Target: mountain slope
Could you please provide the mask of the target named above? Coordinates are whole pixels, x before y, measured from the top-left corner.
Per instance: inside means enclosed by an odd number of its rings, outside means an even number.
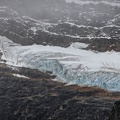
[[[56,120],[73,120],[71,119],[80,120],[108,120],[112,106],[115,101],[120,99],[120,62],[119,64],[120,54],[120,2],[116,0],[42,0],[1,0],[0,3],[1,7],[0,8],[0,119],[8,120],[12,119],[13,120],[45,120],[49,119]],[[110,119],[119,119],[119,103],[117,102],[111,113]]]
[[[119,11],[120,7],[115,5],[107,4],[103,2],[99,2],[95,4],[90,2],[84,2],[84,4],[68,3],[64,1],[60,2],[61,1],[56,1],[56,5],[59,4],[62,6],[66,5],[69,8],[63,7],[68,10],[69,14],[69,19],[65,19],[61,18],[59,21],[55,21],[51,23],[51,18],[45,19],[36,20],[26,16],[22,16],[22,15],[6,7],[1,7],[0,14],[1,14],[0,19],[0,35],[5,36],[14,42],[11,45],[11,42],[8,42],[8,49],[4,48],[4,38],[1,37],[1,49],[3,52],[4,59],[15,64],[23,64],[27,67],[31,67],[45,70],[53,72],[58,77],[64,81],[70,84],[71,83],[82,85],[82,84],[86,85],[99,86],[106,89],[111,90],[115,90],[119,91],[119,84],[116,83],[119,82],[119,62],[116,60],[112,61],[114,54],[119,60],[119,55],[115,54],[114,52],[106,53],[101,54],[96,51],[104,52],[113,50],[120,51],[120,47],[119,32],[120,28],[119,24]],[[33,52],[24,53],[24,48],[28,48],[26,47],[15,47],[17,53],[12,53],[14,50],[14,43],[17,43],[23,45],[31,45],[36,44],[41,45],[45,45],[47,46],[39,46],[42,47],[44,52],[48,46],[47,45],[51,46],[47,49],[51,52],[45,53],[39,53],[42,56],[37,56],[38,53],[31,47],[27,47]],[[60,47],[56,47],[55,51],[50,51],[55,47],[51,47],[56,46],[65,47],[64,51],[76,49],[78,53],[82,53],[82,54],[64,53],[60,54],[62,53],[56,49]],[[42,5],[47,5],[55,10],[48,1],[44,1]],[[78,19],[70,15],[75,15],[79,8],[79,19]],[[94,70],[94,66],[98,63],[99,69]],[[75,61],[74,65],[66,64],[68,62]],[[95,57],[102,57],[98,60],[96,59],[94,60]],[[22,56],[20,61],[19,58],[17,54]],[[62,60],[59,60],[59,56],[63,57]],[[110,58],[111,59],[110,63],[106,60]],[[42,62],[37,65],[38,60]],[[89,76],[92,76],[90,80],[88,80]],[[80,72],[85,69],[84,73]],[[84,58],[86,62],[82,62]],[[82,79],[84,78],[85,75],[84,83]],[[8,1],[9,7],[11,5]],[[96,19],[101,20],[97,22]],[[84,22],[89,19],[90,21]],[[100,23],[99,26],[96,22]],[[39,5],[40,3],[43,1],[39,1]],[[80,43],[86,43],[81,45]],[[94,52],[88,50],[94,50]],[[22,55],[22,52],[26,55]],[[76,69],[79,72],[75,72]],[[114,79],[114,76],[118,76]],[[59,8],[61,10],[65,9]],[[82,47],[85,45],[87,47]],[[4,51],[6,49],[6,54]],[[41,61],[44,59],[46,61]],[[85,20],[82,18],[85,17]],[[74,9],[74,13],[72,13]],[[70,47],[74,47],[70,49]],[[47,56],[43,55],[46,54]],[[100,21],[103,20],[103,22]],[[86,56],[83,55],[86,54]],[[107,59],[101,59],[106,58]],[[30,60],[33,59],[33,61]]]
[[[112,107],[114,102],[119,99],[119,93],[112,92],[108,92],[96,87],[87,87],[69,86],[65,86],[65,84],[53,81],[54,77],[49,74],[51,73],[44,73],[34,69],[22,68],[15,67],[11,66],[7,66],[4,64],[0,64],[0,115],[0,119],[8,120],[12,119],[13,120],[31,120],[29,119],[36,120],[45,120],[49,119],[56,120],[66,119],[69,120],[73,119],[84,120],[106,120],[109,116]]]
[[[0,21],[1,21],[0,25],[1,27],[0,31],[0,35],[5,36],[10,39],[17,43],[19,43],[23,45],[40,44],[47,45],[47,44],[51,45],[55,45],[59,46],[66,47],[70,46],[72,42],[81,42],[89,44],[90,45],[86,48],[89,49],[100,51],[104,51],[111,50],[120,51],[119,31],[120,29],[118,22],[119,24],[119,14],[115,15],[117,14],[114,13],[112,18],[106,18],[110,21],[106,21],[106,23],[100,27],[96,27],[96,25],[87,26],[89,25],[80,23],[80,25],[74,21],[75,22],[66,20],[59,22],[52,23],[46,22],[42,19],[43,20],[36,20],[29,17],[23,16],[22,16],[14,11],[6,7],[1,7],[1,11],[0,12],[1,16]],[[72,8],[71,3],[70,6],[71,10]],[[77,7],[73,9],[77,10]],[[83,11],[83,16],[85,16],[84,13]],[[93,20],[95,17],[94,15]],[[80,18],[79,21],[81,21]],[[109,13],[104,13],[107,14]]]

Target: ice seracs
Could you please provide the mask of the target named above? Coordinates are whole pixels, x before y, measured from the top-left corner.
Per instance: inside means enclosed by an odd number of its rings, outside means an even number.
[[[82,49],[88,46],[88,44],[80,43],[72,43],[70,47],[66,48],[59,47],[55,46],[48,46],[50,45],[45,46],[41,45],[23,46],[14,43],[8,39],[4,37],[0,37],[0,46],[1,50],[3,53],[2,59],[5,59],[7,64],[11,64],[17,66],[22,66],[26,67],[33,68],[44,71],[50,71],[59,78],[62,82],[66,82],[68,84],[77,84],[82,86],[86,85],[91,86],[98,86],[111,91],[120,91],[120,60],[119,62],[120,56],[120,52],[113,52],[115,51],[100,53],[102,52],[96,52],[88,50],[86,50]]]

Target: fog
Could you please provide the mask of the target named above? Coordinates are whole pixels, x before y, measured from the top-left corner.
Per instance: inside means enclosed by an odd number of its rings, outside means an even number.
[[[88,18],[93,20],[94,17],[94,21],[92,22],[96,21],[101,22],[98,20],[105,19],[106,19],[106,15],[103,14],[107,14],[107,17],[112,18],[113,16],[113,14],[118,14],[120,11],[120,7],[119,9],[120,4],[115,2],[118,0],[114,0],[114,2],[113,4],[113,0],[101,0],[102,1],[100,4],[100,0],[82,0],[83,1],[75,0],[37,0],[1,0],[0,3],[1,6],[6,6],[16,11],[21,15],[29,16],[36,19],[41,20],[52,22],[64,21],[69,20],[76,22],[77,24],[81,24],[81,21],[86,21],[83,19]],[[76,3],[80,3],[78,4],[74,4]],[[74,1],[75,3],[73,3]],[[95,13],[95,17],[94,15]],[[91,1],[93,2],[90,2]]]

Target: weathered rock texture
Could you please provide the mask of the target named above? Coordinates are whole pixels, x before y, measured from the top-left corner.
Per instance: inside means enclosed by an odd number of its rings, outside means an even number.
[[[40,72],[36,70],[32,70],[24,68],[16,68],[9,66],[8,68],[6,65],[2,64],[0,66],[0,120],[54,120],[104,120],[108,119],[110,112],[115,101],[119,99],[120,94],[118,93],[113,93],[105,91],[99,88],[94,87],[94,88],[87,87],[69,86],[65,86],[65,84],[53,81],[51,80],[55,78],[55,76],[50,75],[50,72],[46,73]],[[22,78],[13,76],[13,74],[18,74],[23,75],[30,78]]]
[[[116,101],[118,102],[115,102],[115,104],[113,108],[112,109],[111,114],[109,120],[120,120],[120,101]]]

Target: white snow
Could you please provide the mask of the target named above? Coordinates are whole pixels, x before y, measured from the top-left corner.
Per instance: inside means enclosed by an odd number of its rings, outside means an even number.
[[[116,52],[114,51],[101,53],[99,52],[89,51],[81,49],[86,47],[89,45],[82,43],[73,43],[70,47],[66,48],[59,47],[55,46],[31,45],[33,46],[21,46],[16,44],[4,37],[0,37],[0,46],[1,50],[3,53],[2,59],[3,59],[7,60],[7,64],[11,64],[17,66],[21,66],[33,68],[40,70],[46,71],[50,71],[60,79],[60,80],[69,84],[87,85],[90,86],[97,86],[113,91],[120,91],[120,52]]]
[[[35,35],[37,30],[36,27],[31,27],[30,30],[32,30]]]
[[[72,43],[71,46],[72,47],[80,49],[85,48],[89,47],[88,46],[88,44],[76,42],[77,43]]]
[[[71,2],[69,3],[73,2],[77,4],[82,4],[80,5],[86,4],[90,4],[90,3],[94,4],[98,4],[101,3],[106,4],[112,6],[120,6],[120,2],[116,2],[112,1],[114,2],[104,1],[98,1],[100,2],[96,1],[91,1],[87,0],[89,1],[77,0],[66,0],[66,2]]]
[[[97,30],[98,28],[99,27],[88,26],[82,25],[78,25],[74,23],[69,22],[65,22],[63,23],[68,24],[72,26],[70,27],[75,26],[79,28],[93,28]]]
[[[16,77],[23,78],[28,78],[26,79],[30,78],[23,75],[17,74],[12,74]]]

